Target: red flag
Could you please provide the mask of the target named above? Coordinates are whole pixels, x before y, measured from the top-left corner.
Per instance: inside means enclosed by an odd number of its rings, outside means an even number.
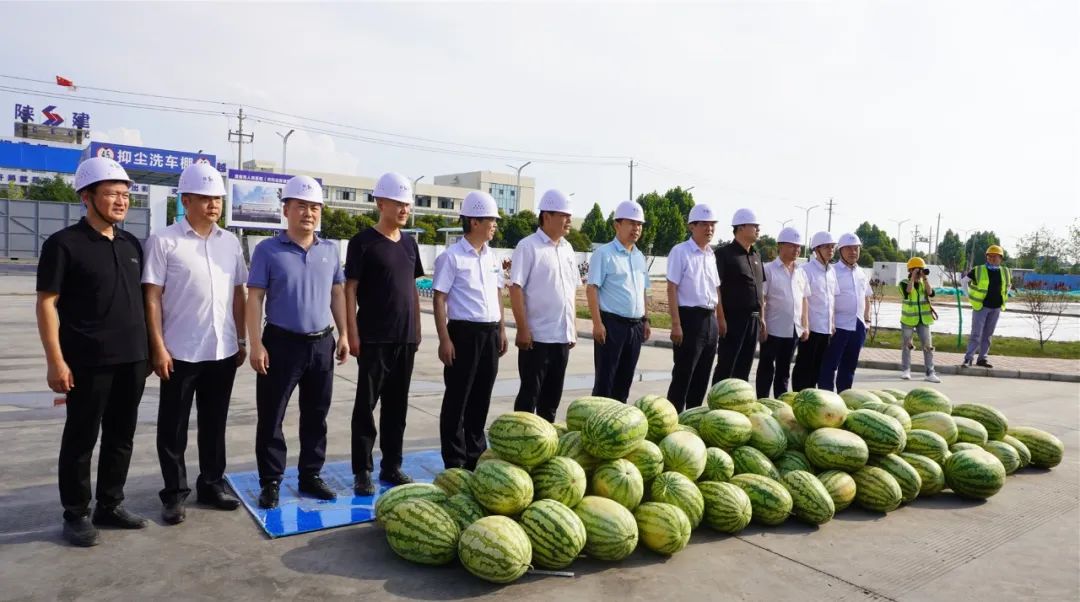
[[[68,79],[58,75],[55,77],[57,85],[70,88],[70,89],[75,91],[76,87],[72,81]]]

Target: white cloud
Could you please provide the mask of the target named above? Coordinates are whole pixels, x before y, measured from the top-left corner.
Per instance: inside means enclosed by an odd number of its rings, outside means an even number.
[[[105,142],[124,145],[135,146],[143,146],[143,141],[141,131],[137,129],[122,127],[118,127],[102,131],[94,131],[92,135],[93,139],[98,142]]]

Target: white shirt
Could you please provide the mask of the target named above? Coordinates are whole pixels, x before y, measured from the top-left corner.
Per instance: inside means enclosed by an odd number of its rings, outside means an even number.
[[[502,321],[502,309],[499,292],[503,285],[502,270],[493,251],[485,243],[479,252],[463,237],[459,242],[452,245],[436,258],[432,289],[447,294],[447,313],[450,320],[486,323]]]
[[[703,251],[691,238],[672,247],[668,255],[667,268],[667,280],[678,286],[677,299],[679,307],[694,307],[714,309],[718,301],[717,287],[721,284],[712,247],[707,245]]]
[[[766,277],[764,284],[764,292],[766,301],[765,310],[765,318],[766,328],[769,335],[784,338],[792,338],[796,328],[800,328],[802,299],[794,290],[797,267],[793,265],[790,273],[781,260],[778,258],[764,266],[764,270]]]
[[[210,234],[205,239],[194,231],[186,218],[150,235],[144,244],[144,268],[141,282],[162,287],[162,324],[165,346],[174,359],[187,362],[198,362],[224,359],[238,353],[237,330],[233,314],[234,287],[242,285],[247,281],[247,271],[240,242],[235,235],[214,225]]]
[[[834,327],[835,298],[837,286],[836,270],[831,266],[826,267],[815,257],[808,262],[799,267],[796,277],[795,289],[799,297],[808,300],[810,332],[831,335]],[[798,314],[801,321],[801,306]]]
[[[582,283],[572,246],[562,237],[557,244],[540,229],[523,239],[516,246],[512,256],[511,283],[521,287],[525,298],[527,323],[535,342],[567,344],[576,341],[576,289]]]
[[[855,332],[857,321],[862,321],[865,327],[864,315],[866,304],[866,298],[873,294],[865,274],[859,266],[849,267],[842,262],[835,264],[835,269],[838,286],[835,305],[835,328]]]

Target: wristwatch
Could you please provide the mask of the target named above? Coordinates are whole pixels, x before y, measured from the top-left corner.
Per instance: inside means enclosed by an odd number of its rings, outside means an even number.
[[[237,340],[237,344],[242,347],[246,347],[247,345],[247,339],[245,338],[238,338]]]

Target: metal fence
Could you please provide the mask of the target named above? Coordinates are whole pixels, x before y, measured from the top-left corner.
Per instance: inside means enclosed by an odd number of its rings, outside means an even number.
[[[26,259],[39,257],[42,243],[52,234],[61,229],[78,222],[86,212],[81,204],[44,201],[0,199],[0,258],[13,258]],[[131,207],[128,212],[127,219],[122,225],[123,229],[134,235],[141,241],[146,239],[150,232],[150,208]]]

